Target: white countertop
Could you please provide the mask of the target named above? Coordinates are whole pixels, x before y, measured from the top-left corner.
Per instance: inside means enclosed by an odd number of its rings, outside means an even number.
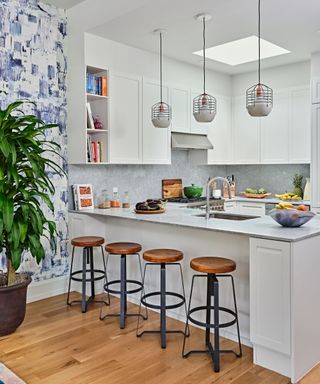
[[[119,208],[101,209],[78,211],[71,210],[72,213],[95,215],[133,220],[155,223],[182,226],[228,233],[241,234],[248,236],[288,242],[298,241],[315,236],[320,235],[320,216],[316,216],[306,224],[299,228],[285,228],[276,223],[272,218],[268,216],[242,221],[218,219],[211,218],[207,220],[203,217],[194,216],[200,213],[204,213],[203,210],[187,208],[169,204],[166,208],[166,212],[161,214],[136,214],[133,207],[126,209]]]

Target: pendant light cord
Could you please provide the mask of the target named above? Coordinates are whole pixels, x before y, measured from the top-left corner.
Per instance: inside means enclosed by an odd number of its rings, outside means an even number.
[[[163,102],[162,97],[162,34],[160,31],[160,99],[161,103]]]
[[[205,90],[206,74],[206,58],[205,54],[206,40],[205,21],[205,17],[203,17],[203,94],[207,93],[206,92]]]
[[[260,6],[260,0],[258,0],[258,81],[259,79],[258,83],[261,84],[261,64],[261,23]]]

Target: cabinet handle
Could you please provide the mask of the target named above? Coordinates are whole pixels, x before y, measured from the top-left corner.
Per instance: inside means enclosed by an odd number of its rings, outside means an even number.
[[[263,207],[261,206],[254,206],[246,205],[242,205],[243,208],[252,208],[259,209],[263,209]]]

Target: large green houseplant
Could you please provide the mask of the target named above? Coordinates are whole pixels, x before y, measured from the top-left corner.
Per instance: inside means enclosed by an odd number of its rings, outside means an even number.
[[[6,109],[0,109],[0,250],[5,252],[7,273],[0,273],[0,335],[11,333],[19,326],[24,319],[27,287],[31,280],[28,275],[17,273],[25,251],[29,251],[39,264],[45,256],[43,242],[47,240],[51,246],[55,248],[56,228],[55,222],[45,216],[44,204],[53,212],[54,208],[51,199],[55,189],[47,173],[49,167],[60,174],[64,171],[54,159],[59,159],[59,145],[45,139],[45,131],[57,126],[53,124],[46,124],[40,119],[33,115],[24,113],[27,102],[18,101],[10,104]]]

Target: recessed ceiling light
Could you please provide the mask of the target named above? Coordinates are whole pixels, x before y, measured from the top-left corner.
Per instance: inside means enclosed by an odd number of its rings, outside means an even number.
[[[213,60],[217,61],[233,66],[250,62],[257,60],[258,38],[257,36],[253,35],[246,38],[240,39],[216,46],[212,47],[206,49],[206,54],[207,58]],[[263,39],[261,39],[261,59],[277,56],[290,53],[290,51]],[[202,54],[202,50],[198,51],[192,53],[201,56]]]

